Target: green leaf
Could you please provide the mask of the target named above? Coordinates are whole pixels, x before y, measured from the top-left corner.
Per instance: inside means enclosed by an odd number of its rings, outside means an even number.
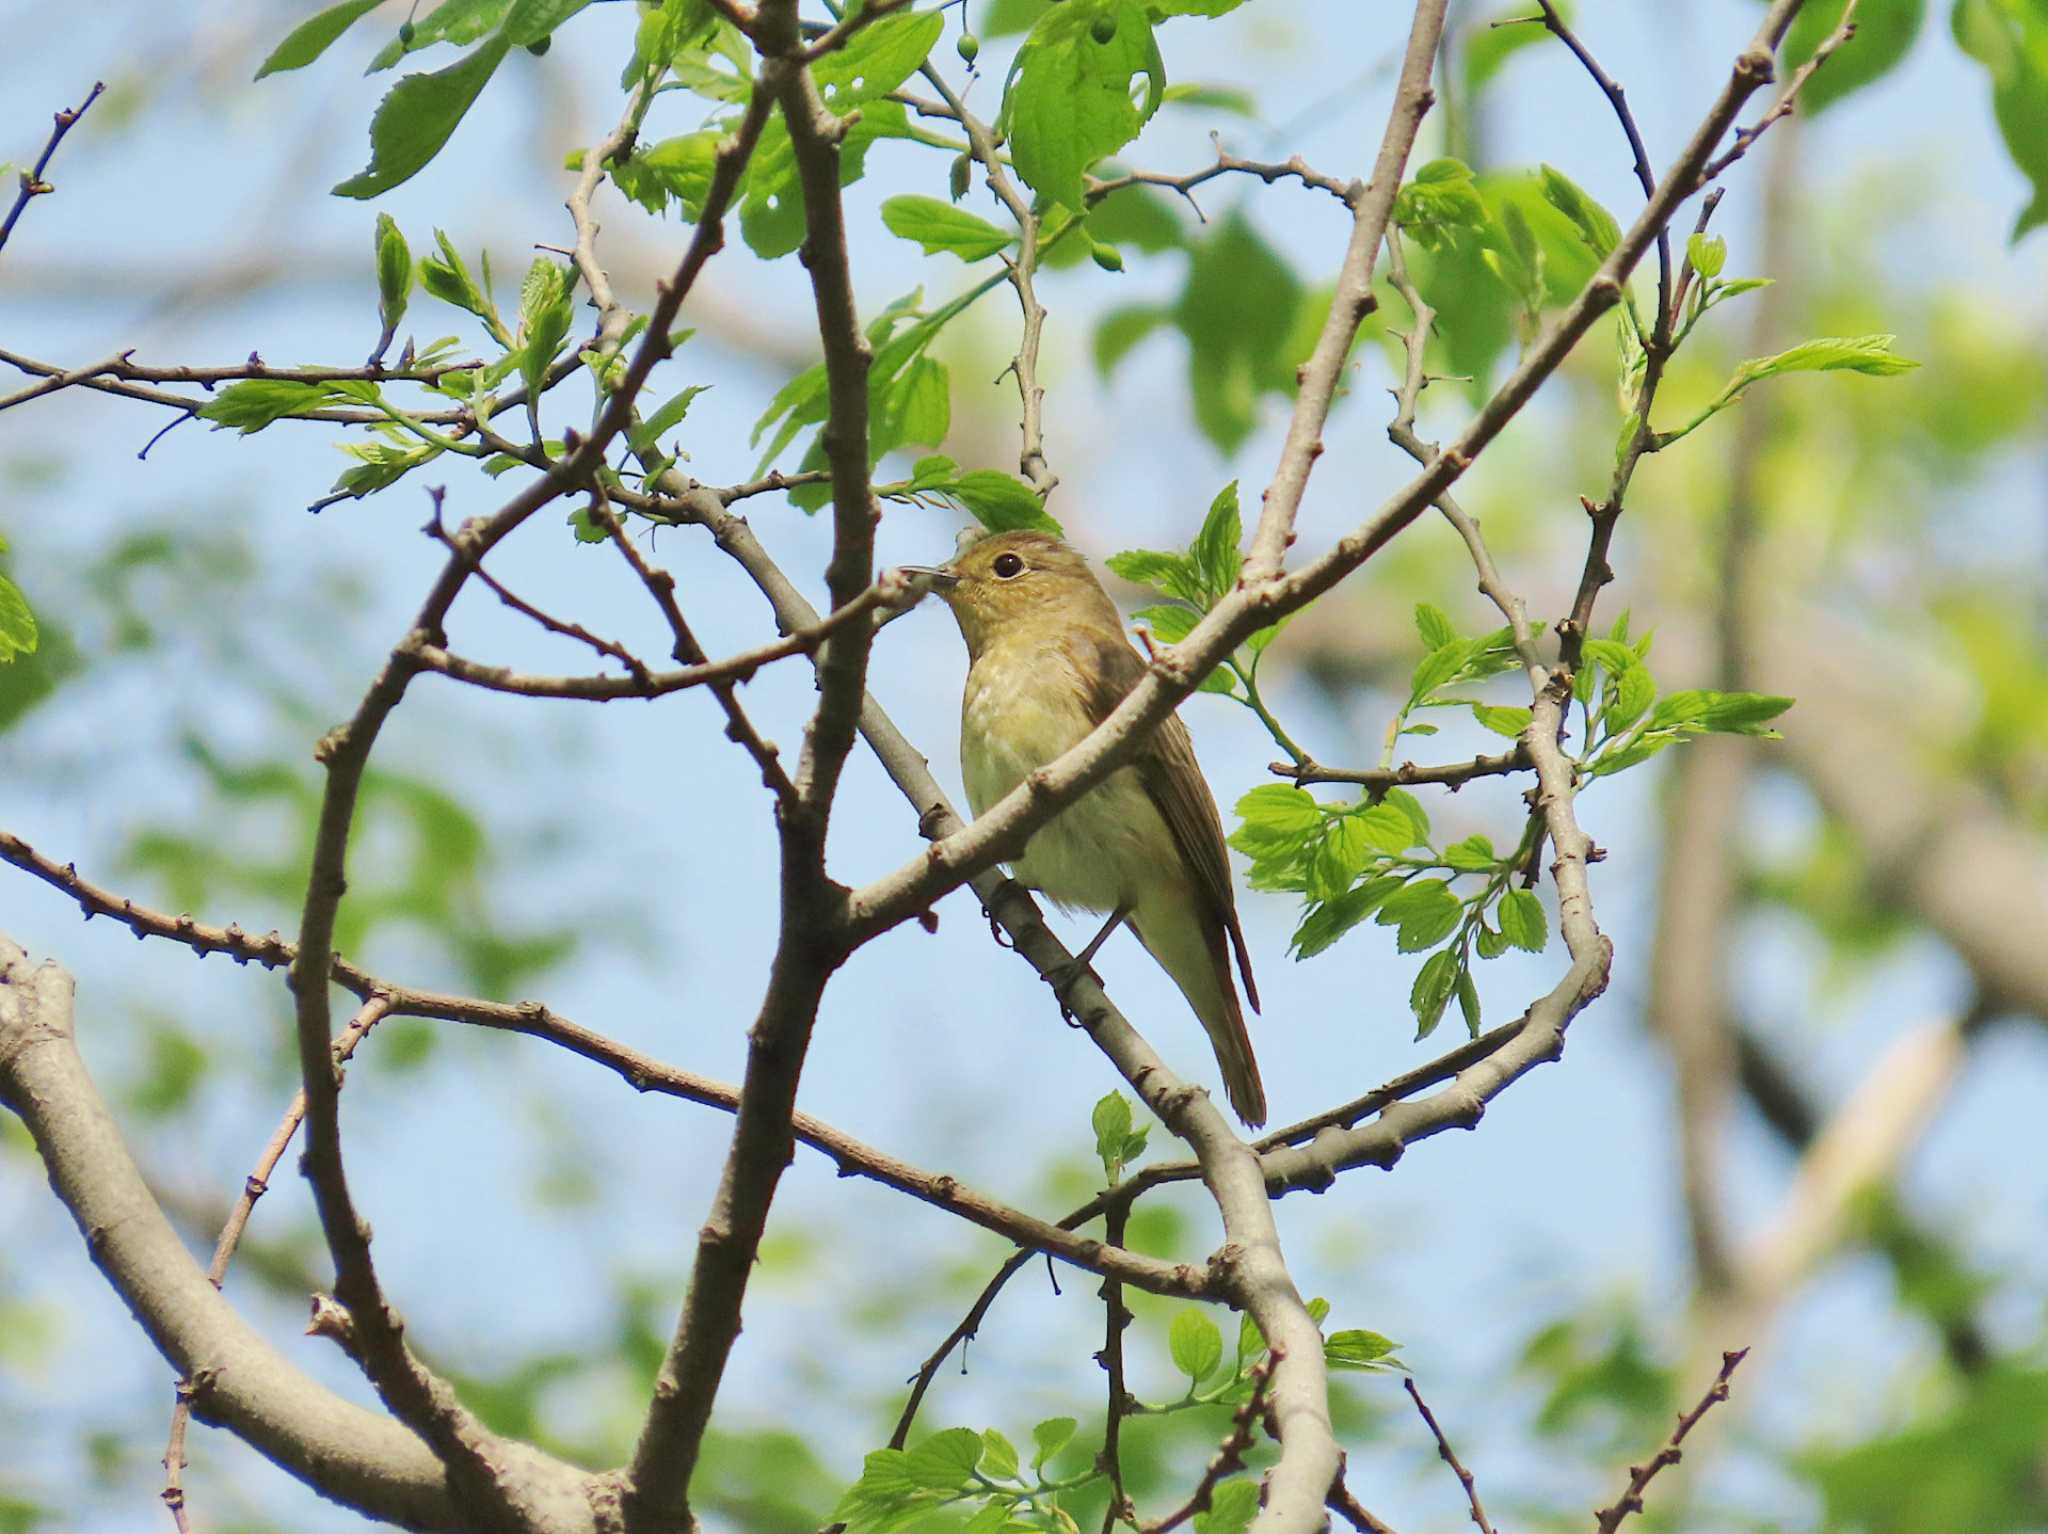
[[[1289,836],[1300,836],[1317,829],[1322,819],[1316,800],[1306,790],[1283,784],[1268,784],[1253,788],[1241,797],[1235,806],[1236,814],[1245,825]]]
[[[1475,720],[1483,727],[1496,734],[1516,740],[1527,729],[1533,718],[1532,712],[1528,707],[1493,705],[1475,702],[1470,705]]]
[[[1046,513],[1036,492],[1015,476],[996,470],[976,470],[961,475],[954,483],[953,492],[970,513],[985,527],[993,531],[1056,527]]]
[[[1189,346],[1187,377],[1198,427],[1226,456],[1235,452],[1257,426],[1261,400],[1267,393],[1293,398],[1298,365],[1309,355],[1321,313],[1307,298],[1295,272],[1240,211],[1233,211],[1212,225],[1209,235],[1191,248],[1186,280],[1173,315]],[[1259,294],[1257,304],[1246,304],[1246,294]]]
[[[1637,663],[1622,671],[1616,679],[1613,696],[1601,717],[1604,728],[1611,734],[1619,735],[1645,713],[1655,699],[1655,681],[1647,667]]]
[[[812,74],[828,107],[841,116],[858,104],[879,100],[898,88],[922,65],[943,30],[943,14],[937,9],[916,13],[904,13],[883,19],[855,34],[845,48],[825,56],[812,66]]]
[[[407,75],[386,95],[373,116],[371,127],[372,155],[369,167],[333,188],[334,195],[367,199],[409,180],[435,157],[488,82],[512,45],[502,32],[454,64],[436,73]]]
[[[1551,205],[1568,218],[1587,247],[1599,259],[1604,261],[1620,242],[1620,231],[1616,219],[1567,177],[1548,165],[1543,165],[1540,169],[1542,193]]]
[[[1180,603],[1150,605],[1133,614],[1133,621],[1145,623],[1156,640],[1164,644],[1177,644],[1186,638],[1203,616],[1193,608]]]
[[[1411,703],[1421,701],[1460,673],[1475,649],[1475,641],[1453,639],[1429,652],[1417,666],[1411,678]]]
[[[1240,547],[1242,527],[1238,501],[1238,484],[1233,480],[1214,497],[1201,529],[1189,550],[1190,563],[1212,599],[1219,599],[1235,588],[1243,561]]]
[[[311,16],[293,29],[265,60],[253,78],[260,80],[270,74],[299,69],[313,62],[358,19],[381,4],[383,0],[343,0]]]
[[[1450,619],[1440,608],[1428,603],[1419,603],[1415,609],[1415,620],[1418,632],[1427,651],[1434,652],[1457,641],[1460,637]]]
[[[1858,337],[1813,339],[1771,357],[1749,359],[1740,364],[1730,388],[1739,389],[1751,382],[1789,372],[1806,371],[1850,371],[1875,376],[1891,376],[1918,368],[1918,362],[1897,356],[1891,350],[1895,335],[1876,334]]]
[[[1481,1030],[1482,1016],[1479,998],[1468,966],[1460,966],[1456,982],[1456,993],[1464,1020],[1471,1036],[1476,1038]]]
[[[1510,945],[1505,937],[1495,929],[1487,927],[1482,919],[1478,924],[1476,930],[1476,949],[1481,959],[1494,959],[1505,953]]]
[[[1802,87],[1798,100],[1798,111],[1807,118],[1887,74],[1904,59],[1924,22],[1925,0],[1860,0],[1854,19],[1855,32]],[[1807,61],[1840,24],[1847,0],[1808,0],[1786,33],[1782,48],[1782,70],[1785,78]]]
[[[1012,237],[976,214],[934,198],[901,194],[887,199],[881,205],[882,222],[892,233],[920,244],[926,254],[949,252],[970,263],[997,253],[1012,243]]]
[[[1442,879],[1416,879],[1388,898],[1380,908],[1376,917],[1377,925],[1398,927],[1397,946],[1401,952],[1415,952],[1430,948],[1450,934],[1462,914],[1462,904]]]
[[[1502,894],[1498,909],[1498,918],[1501,935],[1513,946],[1535,954],[1541,952],[1547,944],[1547,916],[1534,891],[1518,888],[1510,888]]]
[[[1499,860],[1489,838],[1482,834],[1474,834],[1446,848],[1443,855],[1444,861],[1457,870],[1467,872],[1492,872]]]
[[[1156,305],[1139,304],[1120,307],[1107,312],[1095,325],[1092,343],[1093,356],[1098,375],[1107,378],[1132,349],[1171,318],[1171,311]]]
[[[985,1473],[993,1479],[1003,1480],[1016,1479],[1019,1473],[1020,1463],[1017,1448],[995,1427],[983,1430],[981,1466]]]
[[[1195,1534],[1242,1534],[1251,1524],[1258,1511],[1261,1486],[1257,1478],[1239,1477],[1224,1481],[1212,1489],[1208,1511],[1194,1515],[1193,1524]]]
[[[619,191],[652,213],[663,214],[672,199],[681,204],[683,216],[692,222],[699,218],[715,169],[717,147],[724,136],[716,130],[703,130],[636,148],[629,158],[612,163],[609,174]]]
[[[2011,238],[2015,240],[2048,221],[2048,134],[2041,133],[2041,124],[2048,119],[2048,17],[2039,5],[2017,0],[1958,0],[1950,16],[1953,32],[1962,49],[1986,68],[1994,115],[2014,162],[2032,183],[2032,198],[2016,219]]]
[[[412,260],[408,245],[395,222],[388,214],[380,213],[377,219],[374,245],[380,295],[380,319],[387,333],[395,331],[407,308],[412,280]]]
[[[1370,916],[1388,896],[1402,886],[1400,876],[1390,875],[1366,882],[1324,903],[1312,907],[1293,935],[1290,945],[1298,961],[1322,953],[1347,932]]]
[[[1400,1346],[1380,1334],[1360,1329],[1348,1329],[1331,1334],[1325,1341],[1325,1365],[1334,1370],[1381,1370],[1400,1365],[1387,1362]]]
[[[390,68],[407,55],[439,43],[461,46],[478,40],[497,30],[510,7],[511,0],[443,0],[437,8],[413,26],[410,39],[401,32],[373,57],[365,73],[376,73]]]
[[[515,46],[528,47],[546,40],[564,23],[589,4],[592,0],[515,0],[502,26],[501,33]]]
[[[483,320],[495,336],[502,338],[502,330],[493,299],[475,282],[462,258],[445,232],[437,229],[435,233],[439,254],[424,256],[420,263],[420,283],[430,294]]]
[[[1424,963],[1411,990],[1410,1005],[1416,1019],[1418,1040],[1429,1036],[1439,1023],[1455,988],[1460,966],[1459,946],[1454,944],[1435,952]]]
[[[1119,1180],[1124,1146],[1133,1131],[1133,1111],[1130,1103],[1120,1092],[1112,1091],[1097,1102],[1091,1114],[1091,1125],[1096,1137],[1097,1152],[1103,1163],[1106,1177],[1112,1182]]]
[[[964,1427],[945,1430],[929,1437],[908,1452],[901,1468],[914,1485],[935,1490],[956,1490],[972,1477],[983,1452],[982,1434]]]
[[[1077,212],[1084,208],[1083,177],[1090,167],[1133,139],[1162,103],[1166,74],[1146,11],[1136,0],[1068,0],[1041,14],[1016,56],[1006,83],[998,129],[1009,138],[1017,172],[1034,191]],[[1133,100],[1132,81],[1142,73],[1148,82],[1142,103]]]
[[[693,400],[711,386],[707,385],[692,385],[680,391],[649,416],[630,434],[629,444],[636,453],[642,453],[653,447],[684,419]]]
[[[1383,802],[1359,810],[1349,818],[1370,846],[1383,853],[1397,854],[1427,839],[1416,834],[1415,824],[1402,808],[1393,804]]]
[[[1032,1463],[1033,1471],[1041,1470],[1073,1437],[1077,1429],[1076,1419],[1069,1417],[1056,1417],[1041,1421],[1033,1426],[1032,1435],[1036,1450]]]
[[[565,341],[574,316],[567,269],[543,257],[535,260],[522,286],[520,320],[522,340],[518,353],[518,366],[532,402],[538,400],[549,367]]]
[[[1382,797],[1382,803],[1398,810],[1409,820],[1413,836],[1412,845],[1424,845],[1430,841],[1430,824],[1426,811],[1414,794],[1403,788],[1391,788]]]
[[[1422,165],[1397,195],[1392,219],[1426,251],[1437,251],[1484,236],[1491,229],[1492,219],[1468,166],[1454,158],[1441,158]]]
[[[1636,766],[1681,739],[1681,735],[1653,733],[1636,738],[1633,743],[1618,749],[1605,751],[1590,765],[1589,776],[1601,777]]]
[[[1726,240],[1720,237],[1696,233],[1688,238],[1687,256],[1694,269],[1700,276],[1710,279],[1718,277],[1724,266],[1726,254]]]
[[[1187,1307],[1178,1312],[1171,1323],[1169,1334],[1169,1350],[1175,1366],[1190,1379],[1192,1386],[1198,1386],[1216,1372],[1221,1363],[1223,1346],[1220,1330],[1212,1319],[1199,1307]]]
[[[1198,606],[1204,605],[1204,592],[1200,575],[1192,560],[1184,554],[1149,550],[1130,550],[1109,556],[1105,562],[1112,573],[1134,584],[1146,586]]]
[[[215,429],[234,428],[244,435],[252,434],[281,419],[323,407],[332,398],[332,392],[326,384],[279,379],[253,379],[230,384],[197,413],[214,424]]]
[[[0,662],[12,661],[16,655],[35,653],[39,642],[39,629],[33,613],[24,595],[16,584],[6,576],[0,574]]]

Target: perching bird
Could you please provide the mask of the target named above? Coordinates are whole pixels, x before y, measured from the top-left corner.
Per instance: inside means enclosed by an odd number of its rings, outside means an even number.
[[[1265,1096],[1231,972],[1231,950],[1254,1011],[1259,1002],[1237,913],[1219,814],[1198,766],[1186,726],[1175,715],[1162,722],[1134,759],[1033,834],[1013,875],[1061,908],[1111,913],[1100,933],[1076,958],[1084,966],[1119,923],[1126,922],[1181,990],[1209,1035],[1233,1109],[1250,1128],[1262,1126],[1268,1113]],[[1126,639],[1120,615],[1080,554],[1048,534],[1019,530],[973,542],[933,576],[966,641],[970,664],[963,698],[961,756],[967,796],[977,816],[1090,733],[1144,676],[1144,662]]]

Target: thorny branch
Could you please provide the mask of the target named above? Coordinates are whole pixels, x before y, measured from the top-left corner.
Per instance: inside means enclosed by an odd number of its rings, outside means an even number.
[[[1679,1416],[1676,1427],[1667,1442],[1654,1457],[1641,1466],[1631,1467],[1630,1481],[1615,1503],[1597,1511],[1597,1534],[1614,1534],[1629,1515],[1643,1511],[1643,1493],[1653,1478],[1664,1469],[1679,1462],[1682,1457],[1682,1442],[1713,1406],[1729,1398],[1731,1376],[1747,1355],[1747,1348],[1723,1354],[1720,1370],[1713,1384],[1695,1407]]]
[[[4,248],[16,225],[31,200],[37,196],[52,193],[56,188],[44,178],[50,163],[65,136],[105,90],[103,82],[95,81],[84,100],[74,108],[61,109],[54,113],[52,130],[33,167],[20,173],[16,198],[0,227],[0,250]]]
[[[1403,1385],[1435,1439],[1440,1457],[1451,1469],[1459,1481],[1467,1499],[1471,1520],[1483,1534],[1494,1534],[1494,1530],[1484,1510],[1477,1490],[1475,1477],[1460,1461],[1433,1413],[1422,1397],[1412,1377],[1404,1377]]]

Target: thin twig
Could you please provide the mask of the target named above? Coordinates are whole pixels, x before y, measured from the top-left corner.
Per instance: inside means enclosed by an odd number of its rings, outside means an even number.
[[[1440,1456],[1456,1475],[1466,1495],[1471,1518],[1483,1534],[1494,1534],[1494,1530],[1483,1509],[1472,1473],[1461,1463],[1431,1410],[1423,1399],[1412,1377],[1404,1376],[1403,1384],[1419,1412],[1435,1438]]]
[[[1327,766],[1311,759],[1299,763],[1273,761],[1267,770],[1300,786],[1323,783],[1364,785],[1371,792],[1383,795],[1387,789],[1422,784],[1442,786],[1454,791],[1477,778],[1510,774],[1530,769],[1532,763],[1520,745],[1506,752],[1447,764],[1419,765],[1409,761],[1391,768],[1350,769]]]
[[[1072,1233],[1098,1213],[1054,1225],[1006,1205],[948,1174],[930,1172],[891,1156],[806,1113],[796,1115],[795,1137],[830,1159],[839,1174],[874,1181],[1020,1244],[1017,1265],[1043,1250],[1084,1271],[1117,1273],[1126,1282],[1148,1291],[1199,1299],[1208,1293],[1208,1279],[1200,1268],[1143,1257]],[[738,1107],[739,1091],[728,1084],[671,1066],[588,1029],[537,1002],[505,1003],[403,986],[335,957],[329,973],[333,982],[365,1002],[382,999],[391,1015],[458,1023],[524,1035],[554,1045],[612,1071],[636,1090],[678,1098],[729,1113]],[[116,920],[137,936],[176,942],[202,957],[217,953],[270,970],[289,966],[297,955],[297,946],[274,931],[259,937],[146,907],[82,878],[73,866],[46,858],[18,838],[0,830],[0,859],[45,882],[77,903],[88,920],[98,916]]]
[[[1180,194],[1202,215],[1192,196],[1193,189],[1225,174],[1240,173],[1255,176],[1270,186],[1281,179],[1294,178],[1307,188],[1326,192],[1348,207],[1353,207],[1366,189],[1358,180],[1345,181],[1312,169],[1298,154],[1283,162],[1260,162],[1233,155],[1223,149],[1219,133],[1210,135],[1217,159],[1202,170],[1178,175],[1140,170],[1109,178],[1086,177],[1087,194],[1092,202],[1133,186],[1154,186]]]
[[[1246,1372],[1253,1386],[1250,1395],[1233,1413],[1231,1429],[1205,1467],[1203,1475],[1191,1496],[1171,1513],[1140,1525],[1140,1534],[1165,1534],[1210,1508],[1214,1490],[1225,1478],[1245,1468],[1243,1454],[1251,1445],[1264,1408],[1273,1372],[1284,1356],[1279,1349],[1272,1349]]]
[[[257,1201],[268,1191],[270,1179],[304,1119],[306,1102],[303,1089],[299,1090],[249,1175],[219,1234],[206,1276],[216,1289],[221,1288]],[[181,1534],[188,1529],[182,1471],[188,1463],[183,1453],[193,1402],[193,1387],[189,1377],[178,1380],[167,1445],[163,1461],[167,1479],[161,1496]],[[334,1041],[333,1054],[337,1067],[347,1062],[373,1027],[394,1009],[388,995],[371,995]]]
[[[1838,25],[1808,60],[1797,69],[1776,102],[1753,125],[1738,130],[1732,148],[1708,165],[1703,173],[1702,184],[1718,177],[1743,156],[1769,127],[1793,111],[1799,94],[1807,81],[1856,32],[1855,15],[1859,0],[1848,0]]]
[[[1123,1336],[1134,1317],[1123,1302],[1122,1284],[1113,1276],[1106,1276],[1099,1292],[1105,1308],[1104,1345],[1095,1358],[1105,1371],[1107,1392],[1103,1448],[1096,1462],[1096,1469],[1109,1477],[1110,1490],[1101,1525],[1101,1534],[1110,1534],[1119,1521],[1135,1522],[1134,1510],[1125,1489],[1121,1456],[1121,1427],[1131,1401],[1126,1387]],[[1123,1246],[1129,1213],[1129,1204],[1119,1204],[1106,1211],[1105,1236],[1114,1245]]]
[[[1338,1478],[1333,1482],[1326,1505],[1345,1520],[1359,1534],[1395,1534],[1394,1530],[1364,1507],[1350,1490],[1341,1470]]]
[[[1642,135],[1627,103],[1624,88],[1605,71],[1565,21],[1553,0],[1537,0],[1545,27],[1563,42],[1607,97],[1627,139],[1633,159],[1633,171],[1647,201],[1656,197],[1656,183]],[[1659,322],[1654,341],[1660,345],[1668,343],[1673,281],[1671,246],[1667,227],[1657,233]]]
[[[45,180],[45,173],[57,149],[70,130],[105,90],[103,82],[96,81],[83,101],[75,108],[60,109],[53,114],[53,127],[46,143],[33,167],[20,174],[17,196],[4,221],[0,221],[0,250],[4,248],[16,225],[30,201],[35,197],[53,192],[55,188]]]
[[[1713,1384],[1693,1409],[1680,1415],[1675,1428],[1667,1442],[1654,1457],[1643,1465],[1632,1467],[1629,1483],[1615,1503],[1607,1508],[1596,1510],[1596,1534],[1613,1534],[1631,1513],[1641,1512],[1644,1506],[1642,1495],[1650,1482],[1664,1469],[1679,1462],[1682,1457],[1681,1445],[1689,1433],[1713,1406],[1729,1398],[1731,1376],[1749,1352],[1745,1349],[1723,1353],[1720,1370]]]

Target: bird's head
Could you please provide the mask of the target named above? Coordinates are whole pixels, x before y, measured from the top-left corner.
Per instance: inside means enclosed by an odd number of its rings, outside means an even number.
[[[965,545],[948,564],[929,571],[933,586],[952,611],[972,658],[979,656],[1001,634],[1049,628],[1102,627],[1121,634],[1121,618],[1082,555],[1050,534],[1026,530],[993,534]]]

